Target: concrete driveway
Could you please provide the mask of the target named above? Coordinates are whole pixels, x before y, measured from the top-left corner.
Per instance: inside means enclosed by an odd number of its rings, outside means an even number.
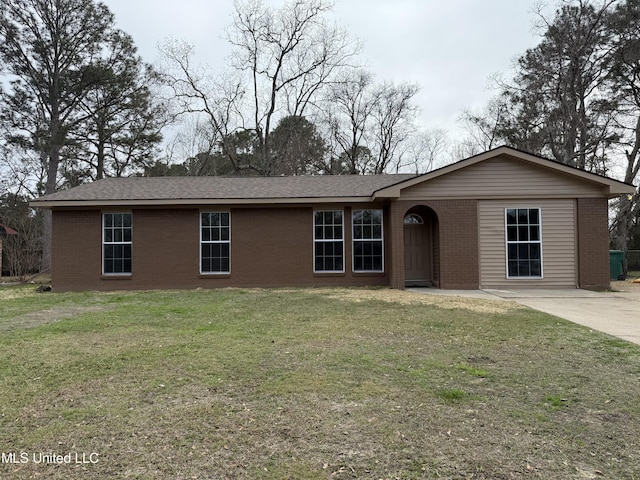
[[[640,285],[629,282],[612,282],[612,292],[596,292],[578,289],[543,289],[493,290],[489,289],[470,291],[459,290],[413,289],[407,290],[433,294],[456,295],[472,297],[510,300],[540,311],[551,314],[640,345]]]

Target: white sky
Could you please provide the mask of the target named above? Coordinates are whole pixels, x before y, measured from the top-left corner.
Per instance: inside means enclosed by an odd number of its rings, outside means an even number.
[[[528,48],[535,46],[539,39],[533,26],[536,20],[534,9],[540,0],[336,0],[334,14],[337,22],[363,43],[362,57],[379,80],[406,81],[418,83],[422,88],[416,100],[421,109],[420,122],[425,127],[443,128],[449,132],[451,139],[458,136],[456,121],[465,108],[480,109],[492,95],[490,77],[498,72],[510,77],[514,60]],[[177,37],[195,45],[197,60],[210,66],[212,72],[220,72],[230,49],[224,39],[226,27],[231,23],[233,0],[102,0],[115,15],[118,26],[132,36],[144,61],[152,63],[158,59],[157,43],[167,37]],[[285,0],[266,0],[265,4],[279,6]],[[553,12],[553,1],[545,12]]]

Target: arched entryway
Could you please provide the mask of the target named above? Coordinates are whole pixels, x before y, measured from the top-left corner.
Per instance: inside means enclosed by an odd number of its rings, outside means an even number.
[[[418,206],[411,209],[405,214],[404,221],[405,286],[439,286],[439,254],[438,231],[438,220],[437,215],[431,208],[424,206]]]

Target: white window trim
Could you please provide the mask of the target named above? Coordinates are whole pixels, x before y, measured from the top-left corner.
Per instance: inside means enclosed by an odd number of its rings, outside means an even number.
[[[218,210],[214,211],[210,210],[201,210],[199,213],[199,247],[198,251],[199,263],[199,271],[200,275],[210,275],[214,276],[218,275],[230,275],[232,269],[231,260],[232,262],[231,247],[232,231],[231,224],[232,222],[230,210]],[[229,268],[227,271],[217,272],[204,272],[202,268],[202,247],[203,243],[210,244],[222,244],[227,243],[229,246]],[[216,214],[227,213],[229,216],[229,240],[207,241],[205,243],[202,239],[202,214]]]
[[[352,252],[352,268],[353,273],[384,273],[385,261],[384,227],[384,213],[383,209],[368,209],[364,208],[362,209],[352,210],[351,220]],[[379,270],[355,270],[355,241],[377,241],[381,242],[382,259],[382,268]],[[372,211],[380,212],[381,220],[381,238],[364,238],[356,239],[354,234],[355,226],[353,219],[355,212],[361,212],[363,211]]]
[[[510,280],[539,280],[544,279],[544,266],[543,243],[543,231],[542,208],[538,207],[508,207],[504,209],[504,220],[505,252],[505,268],[506,278]],[[538,243],[540,246],[540,276],[509,276],[509,254],[508,250],[509,244],[519,244],[521,243]],[[508,241],[507,216],[507,211],[511,209],[519,210],[517,209],[538,210],[539,228],[539,233],[540,241],[526,241],[528,242],[512,241]]]
[[[131,245],[132,249],[132,240],[127,242],[105,242],[105,215],[120,215],[124,214],[131,215],[131,237],[133,240],[133,215],[131,211],[107,211],[105,212],[101,212],[102,221],[101,232],[101,274],[104,276],[132,276],[132,272],[105,272],[105,245],[111,245],[115,244],[124,245]]]
[[[345,273],[345,230],[344,221],[345,217],[344,210],[338,210],[313,210],[313,219],[312,223],[313,227],[313,248],[312,252],[313,264],[313,272],[319,274]],[[342,250],[343,268],[340,270],[316,270],[316,261],[315,248],[316,242],[324,243],[325,242],[335,242],[337,239],[317,239],[315,233],[316,228],[315,221],[315,214],[323,212],[340,212],[342,215],[342,220],[341,224],[342,228],[342,239],[339,239],[342,243]]]

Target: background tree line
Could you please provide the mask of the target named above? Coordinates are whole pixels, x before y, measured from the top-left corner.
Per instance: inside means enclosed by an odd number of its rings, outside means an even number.
[[[239,1],[225,36],[234,50],[224,71],[213,72],[195,63],[191,45],[169,39],[161,45],[162,62],[154,67],[141,61],[130,35],[116,28],[114,18],[105,5],[93,0],[0,0],[0,196],[4,206],[107,176],[150,175],[254,175],[363,174],[405,171],[420,173],[504,143],[592,172],[613,175],[627,182],[635,182],[640,165],[640,0],[561,1],[552,19],[539,15],[540,43],[520,56],[512,77],[496,79],[497,96],[480,112],[464,112],[460,117],[469,135],[460,141],[449,141],[444,130],[421,128],[416,122],[418,85],[377,79],[363,66],[358,42],[349,36],[345,28],[330,21],[331,3],[327,0],[290,0],[278,8],[266,6],[259,1]],[[638,194],[618,201],[611,237],[619,249],[640,241]],[[51,216],[25,208],[3,208],[0,221],[11,226],[27,215],[41,232],[42,268],[48,268]]]

